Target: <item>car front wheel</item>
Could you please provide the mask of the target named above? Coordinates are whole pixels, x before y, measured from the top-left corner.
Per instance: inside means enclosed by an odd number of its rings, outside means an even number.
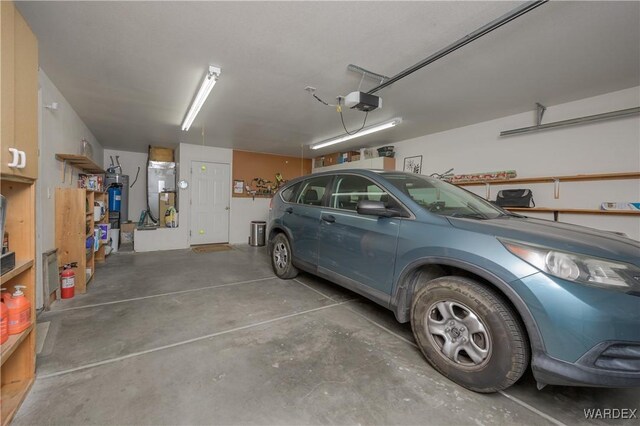
[[[528,365],[529,359],[529,350],[525,332],[513,309],[494,291],[468,278],[453,276],[447,276],[430,281],[414,295],[411,310],[411,321],[413,332],[419,347],[431,365],[442,374],[457,383],[471,390],[484,393],[495,392],[509,387],[521,377]]]
[[[292,250],[288,239],[285,234],[280,233],[274,237],[272,242],[271,259],[272,269],[277,276],[282,279],[290,279],[294,278],[298,275],[298,271],[292,263]]]

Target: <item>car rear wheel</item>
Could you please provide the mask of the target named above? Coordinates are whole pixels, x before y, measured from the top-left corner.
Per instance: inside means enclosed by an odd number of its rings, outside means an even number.
[[[471,390],[484,393],[495,392],[509,387],[521,377],[528,365],[530,355],[525,332],[512,308],[502,300],[500,296],[490,289],[468,278],[450,276],[435,279],[429,282],[414,295],[411,310],[411,321],[413,332],[419,347],[431,365],[442,374],[457,383]]]
[[[295,278],[298,274],[298,270],[292,265],[292,250],[288,239],[285,234],[280,233],[274,237],[272,243],[271,258],[271,262],[274,273],[281,279],[290,279]]]

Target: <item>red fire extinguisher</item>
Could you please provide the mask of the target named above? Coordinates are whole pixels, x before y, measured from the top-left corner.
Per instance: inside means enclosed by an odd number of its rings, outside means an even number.
[[[61,274],[61,298],[64,299],[73,298],[75,290],[75,274],[72,268],[77,267],[77,262],[72,262],[64,265],[64,269]]]

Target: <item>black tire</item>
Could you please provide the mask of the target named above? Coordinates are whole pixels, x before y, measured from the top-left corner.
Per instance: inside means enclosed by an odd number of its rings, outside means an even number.
[[[271,246],[271,264],[274,272],[280,279],[291,279],[296,277],[299,271],[292,263],[292,253],[291,246],[288,239],[285,234],[280,233],[273,238]]]
[[[442,374],[458,384],[476,392],[487,393],[495,392],[509,387],[521,377],[529,364],[530,352],[526,334],[515,312],[495,291],[467,278],[455,276],[447,276],[430,281],[414,295],[411,308],[411,322],[414,335],[420,349],[431,365]]]

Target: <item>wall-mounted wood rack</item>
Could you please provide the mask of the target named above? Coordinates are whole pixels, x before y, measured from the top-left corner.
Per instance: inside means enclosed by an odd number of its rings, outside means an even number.
[[[64,183],[66,179],[67,171],[67,166],[75,167],[79,169],[88,174],[105,174],[106,172],[97,164],[93,160],[86,156],[81,155],[67,154],[63,154],[57,153],[55,156],[58,161],[63,161],[62,179],[62,183]]]
[[[98,165],[91,159],[88,157],[80,155],[66,154],[60,154],[56,154],[56,159],[62,161],[71,166],[79,168],[88,173],[98,174],[102,174],[106,173],[104,169]]]
[[[559,186],[560,182],[577,182],[592,181],[619,180],[640,179],[640,172],[623,172],[619,173],[604,173],[554,176],[519,178],[489,181],[461,182],[455,184],[459,186],[478,186],[485,185],[487,189],[485,198],[489,200],[491,185],[506,185],[527,183],[531,184],[540,183],[554,183],[554,198],[559,199]],[[636,210],[604,210],[592,209],[570,208],[536,207],[532,208],[514,208],[508,207],[507,210],[515,212],[552,213],[555,221],[558,221],[559,213],[571,214],[606,215],[629,216],[636,216],[640,217],[640,211]]]
[[[636,179],[640,178],[640,172],[625,172],[623,173],[612,173],[590,174],[556,176],[520,178],[488,181],[487,180],[470,182],[456,182],[455,184],[459,186],[499,185],[526,183],[552,183],[556,182],[587,181],[612,180],[617,180]]]

